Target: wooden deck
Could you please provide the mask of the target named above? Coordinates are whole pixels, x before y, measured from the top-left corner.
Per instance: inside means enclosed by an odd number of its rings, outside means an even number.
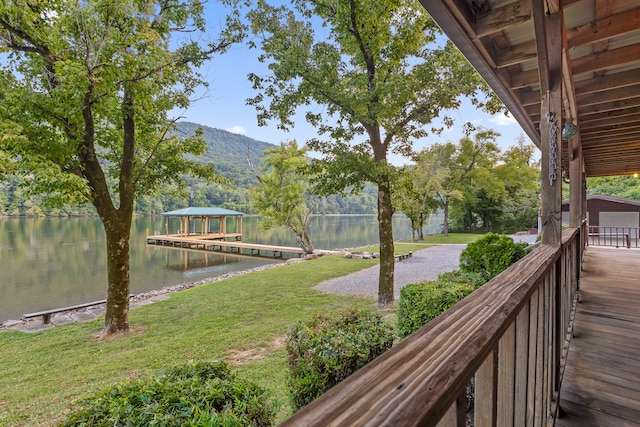
[[[147,236],[146,241],[148,245],[166,246],[178,248],[185,248],[204,251],[230,253],[244,254],[263,256],[269,253],[275,258],[282,258],[284,253],[292,254],[300,257],[306,254],[304,250],[299,247],[293,247],[247,243],[239,241],[226,241],[219,237],[210,234],[206,236],[198,235],[183,236],[173,235],[163,235]]]
[[[569,350],[566,368],[560,394],[563,416],[556,421],[556,426],[640,426],[640,250],[590,247],[586,250],[583,274],[580,284],[581,294],[574,325],[574,335]]]

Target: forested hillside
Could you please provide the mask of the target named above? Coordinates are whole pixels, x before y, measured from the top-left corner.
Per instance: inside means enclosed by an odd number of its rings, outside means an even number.
[[[182,208],[186,206],[217,206],[251,213],[247,189],[256,182],[247,162],[248,154],[258,169],[262,166],[261,160],[264,150],[274,145],[241,135],[189,122],[179,122],[177,131],[184,137],[191,135],[200,127],[203,131],[203,136],[209,148],[205,154],[197,159],[205,163],[214,163],[218,174],[228,179],[228,184],[213,184],[187,177],[185,181],[187,185],[186,191],[179,192],[174,187],[159,188],[156,195],[145,197],[137,201],[136,210],[139,215],[154,215],[170,210]],[[53,216],[95,215],[92,205],[76,206],[66,206],[62,208],[50,208],[45,205],[41,196],[27,196],[27,190],[21,185],[24,181],[22,177],[13,175],[0,182],[0,215],[19,216],[23,215],[36,216],[48,215]],[[345,198],[332,196],[322,200],[319,204],[319,213],[375,213],[376,192],[372,187],[368,187],[359,195]]]
[[[260,160],[263,155],[264,150],[275,145],[266,142],[260,141],[238,134],[189,122],[179,122],[178,129],[180,136],[190,136],[194,134],[197,128],[201,128],[209,149],[200,159],[204,162],[214,163],[219,174],[233,180],[235,185],[242,188],[247,188],[255,183],[255,178],[248,167],[247,156],[248,154],[257,166],[261,166]]]

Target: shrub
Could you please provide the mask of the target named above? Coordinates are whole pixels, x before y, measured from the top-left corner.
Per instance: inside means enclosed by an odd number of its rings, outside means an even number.
[[[394,338],[392,327],[383,321],[380,314],[371,310],[361,310],[347,309],[333,314],[318,314],[306,323],[299,323],[289,331],[286,342],[287,360],[289,368],[289,385],[292,404],[296,411],[306,405],[392,346]]]
[[[460,268],[463,272],[478,273],[487,281],[496,276],[518,260],[526,255],[526,251],[527,243],[515,243],[509,236],[490,233],[479,240],[468,245],[462,252],[460,258]]]
[[[427,282],[407,285],[401,289],[401,296],[397,316],[397,331],[398,335],[402,340],[461,300],[475,290],[476,286],[466,283],[456,283],[437,281],[435,282]]]
[[[196,426],[250,426],[259,427],[272,425],[275,414],[274,409],[267,403],[264,391],[254,384],[239,378],[222,362],[209,363],[200,362],[178,367],[174,367],[153,376],[145,377],[129,382],[122,382],[80,402],[80,409],[70,414],[62,426],[179,426],[183,425]]]
[[[460,270],[454,270],[454,271],[442,273],[438,275],[437,281],[440,282],[451,283],[468,284],[474,286],[476,289],[483,285],[486,281],[482,275],[478,273],[472,272],[468,272]]]

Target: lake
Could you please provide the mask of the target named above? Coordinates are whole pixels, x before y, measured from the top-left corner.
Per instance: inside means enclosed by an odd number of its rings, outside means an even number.
[[[106,275],[105,234],[98,218],[46,218],[42,219],[0,219],[0,322],[10,319],[19,319],[25,313],[79,304],[106,298]],[[135,294],[172,285],[218,276],[234,271],[240,271],[275,262],[270,259],[188,251],[178,249],[145,245],[146,234],[160,234],[164,226],[164,217],[134,218],[131,234],[131,292]],[[336,249],[378,244],[378,229],[376,215],[329,215],[314,217],[309,230],[316,249]],[[295,239],[288,230],[279,227],[265,232],[258,227],[259,217],[248,215],[243,217],[243,242],[296,246]],[[394,239],[411,238],[410,222],[404,215],[393,215]],[[438,232],[443,217],[436,214],[425,227],[425,235]]]

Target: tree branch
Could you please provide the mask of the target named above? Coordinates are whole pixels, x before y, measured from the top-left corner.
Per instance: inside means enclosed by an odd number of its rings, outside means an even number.
[[[170,121],[170,125],[166,126],[161,136],[158,141],[154,146],[149,155],[140,169],[140,173],[133,179],[133,184],[134,188],[135,188],[140,179],[144,176],[144,172],[151,161],[155,155],[159,147],[162,143],[166,141],[166,136],[172,125],[176,123],[181,117],[177,117],[171,120]]]
[[[52,66],[58,59],[46,45],[38,43],[27,33],[18,27],[12,25],[7,21],[3,19],[0,19],[0,27],[4,28],[10,35],[9,40],[5,39],[9,48],[17,51],[37,53],[46,59]],[[17,44],[13,36],[14,36],[27,42],[32,46],[28,46]]]

